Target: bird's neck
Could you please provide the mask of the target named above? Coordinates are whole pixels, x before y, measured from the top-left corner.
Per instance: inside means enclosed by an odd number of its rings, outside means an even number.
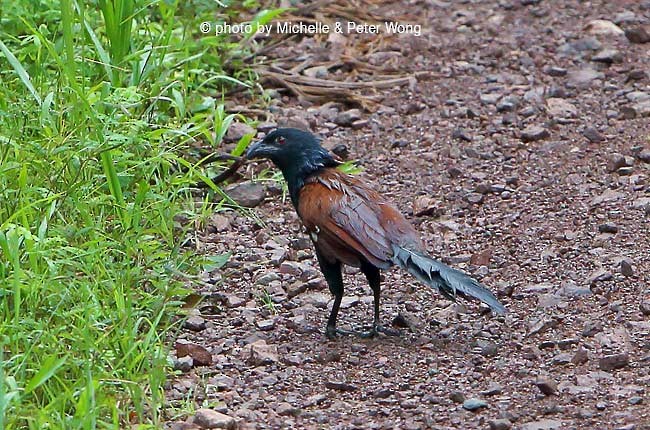
[[[299,194],[301,189],[304,185],[307,178],[326,168],[338,166],[338,164],[328,152],[324,151],[313,155],[312,157],[304,159],[300,161],[279,166],[287,183],[290,196],[294,207],[298,207]]]

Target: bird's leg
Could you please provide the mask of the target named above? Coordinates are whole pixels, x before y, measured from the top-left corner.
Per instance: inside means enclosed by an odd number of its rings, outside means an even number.
[[[373,325],[369,332],[363,333],[362,337],[370,338],[376,336],[379,332],[391,336],[398,336],[401,334],[399,330],[392,329],[381,325],[379,321],[380,305],[380,295],[381,291],[380,284],[381,281],[380,276],[380,272],[378,268],[369,264],[365,264],[360,268],[366,277],[373,292],[374,304]]]
[[[336,328],[337,318],[344,292],[344,289],[340,262],[335,262],[333,263],[326,260],[317,249],[316,253],[321,269],[326,280],[331,293],[334,295],[334,302],[326,326],[325,334],[328,339],[332,339],[336,338],[337,334],[351,334],[346,331]]]

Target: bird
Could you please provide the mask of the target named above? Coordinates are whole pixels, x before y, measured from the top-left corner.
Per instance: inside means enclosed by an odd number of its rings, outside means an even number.
[[[245,155],[245,159],[269,159],[281,172],[286,182],[290,199],[314,246],[317,259],[334,301],[326,325],[325,334],[328,339],[334,339],[340,334],[356,334],[362,337],[373,337],[380,333],[393,336],[401,333],[380,323],[381,271],[397,266],[407,271],[422,283],[431,287],[453,302],[458,296],[468,299],[476,299],[488,305],[495,314],[504,314],[506,309],[488,288],[466,274],[430,257],[427,253],[418,233],[411,224],[384,196],[365,183],[360,177],[347,174],[336,168],[341,164],[321,143],[320,139],[310,132],[293,128],[277,128],[258,141],[250,145]],[[364,274],[373,293],[374,312],[372,325],[369,331],[345,330],[337,327],[337,319],[344,292],[342,265],[357,267]]]

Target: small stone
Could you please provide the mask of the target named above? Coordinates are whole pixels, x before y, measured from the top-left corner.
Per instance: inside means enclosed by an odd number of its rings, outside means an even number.
[[[603,327],[601,322],[599,321],[588,321],[585,325],[582,332],[582,336],[587,337],[591,337],[598,333],[603,331]]]
[[[497,112],[511,112],[515,110],[519,105],[519,98],[512,96],[506,96],[499,101],[496,106]]]
[[[644,27],[637,27],[629,28],[625,30],[625,35],[628,40],[632,43],[641,44],[650,42],[650,34]]]
[[[579,347],[572,358],[571,361],[574,365],[580,365],[586,363],[589,359],[588,355],[588,351],[584,348],[583,347]]]
[[[459,391],[452,391],[449,396],[450,400],[457,403],[462,403],[465,401],[465,397],[463,393]]]
[[[640,151],[636,156],[639,160],[645,163],[650,163],[650,150],[642,150],[644,151]]]
[[[228,230],[230,227],[230,221],[228,217],[216,213],[211,216],[209,220],[209,225],[217,231],[215,232],[222,232]]]
[[[177,357],[182,358],[180,357],[191,356],[195,364],[201,366],[208,366],[212,364],[212,354],[204,347],[200,345],[189,342],[183,341],[177,341],[175,345],[176,353]]]
[[[619,353],[617,354],[607,355],[599,359],[599,366],[601,370],[605,371],[609,371],[623,368],[629,366],[629,355],[626,353]]]
[[[473,141],[472,140],[471,134],[470,136],[465,129],[458,127],[460,128],[455,128],[452,132],[452,138],[469,142]]]
[[[488,421],[489,429],[492,430],[509,430],[513,427],[511,421],[505,418],[501,418],[503,419],[496,419]]]
[[[588,140],[593,143],[599,143],[605,140],[605,138],[596,128],[592,127],[587,127],[582,133],[584,137]]]
[[[621,36],[626,33],[618,26],[612,22],[608,20],[597,19],[589,22],[584,28],[588,33],[596,35],[606,35]]]
[[[278,127],[277,123],[273,122],[262,122],[257,125],[257,129],[258,131],[266,134],[267,133],[274,129]]]
[[[183,327],[189,330],[197,332],[206,329],[206,323],[205,319],[201,317],[196,315],[191,315],[193,316],[188,317],[186,321],[184,322]]]
[[[268,272],[256,279],[255,283],[258,285],[267,286],[273,282],[281,279],[279,275],[277,273],[273,272]]]
[[[607,48],[600,51],[594,55],[591,59],[592,61],[606,63],[606,64],[619,63],[623,62],[623,56],[620,51],[615,49]]]
[[[631,405],[636,405],[643,404],[643,398],[638,396],[633,396],[628,399],[628,403]]]
[[[594,80],[604,78],[604,74],[595,70],[587,68],[588,69],[582,69],[570,72],[567,77],[567,87],[574,88],[585,88],[589,87]]]
[[[632,262],[633,261],[628,258],[623,258],[620,263],[621,267],[621,275],[625,276],[627,278],[634,276],[634,269],[632,266]]]
[[[341,391],[349,392],[351,391],[355,391],[359,388],[357,386],[343,381],[334,380],[330,380],[325,382],[325,386],[330,389]]]
[[[538,126],[530,126],[521,131],[521,140],[526,143],[533,142],[545,139],[550,137],[550,133],[545,128]]]
[[[524,424],[519,428],[522,430],[559,430],[563,428],[563,424],[561,421],[548,419],[544,419],[536,421],[530,422]]]
[[[480,95],[480,100],[482,104],[488,105],[492,105],[496,104],[499,99],[500,99],[501,95],[497,93],[484,93]]]
[[[559,118],[563,119],[570,118],[574,118],[577,116],[578,112],[577,108],[571,103],[562,98],[549,98],[546,102],[548,111],[551,116],[555,118]]]
[[[599,282],[603,282],[611,280],[613,276],[610,272],[604,269],[597,269],[589,276],[588,281],[590,285],[592,285]]]
[[[413,215],[419,217],[426,216],[430,216],[437,217],[441,215],[441,210],[438,204],[438,200],[428,196],[423,195],[415,198],[412,207],[413,211]]]
[[[640,303],[639,308],[642,314],[646,316],[650,316],[650,301],[645,301]]]
[[[196,411],[194,417],[194,424],[195,424],[205,429],[223,429],[232,430],[236,428],[236,423],[235,419],[229,416],[211,409],[202,408],[197,410]]]
[[[503,389],[501,385],[494,382],[490,384],[486,390],[481,393],[484,395],[489,396],[498,395],[502,393]]]
[[[560,353],[558,354],[557,354],[552,358],[551,363],[554,365],[562,366],[571,363],[572,356],[568,353]]]
[[[344,126],[351,126],[353,122],[361,119],[361,111],[358,109],[352,109],[339,113],[334,120],[337,125]]]
[[[639,116],[637,117],[649,117],[650,115],[650,100],[647,100],[633,105],[631,107],[632,111],[633,109],[634,115],[632,118]]]
[[[256,183],[249,181],[235,184],[228,187],[224,190],[227,195],[238,204],[241,206],[251,208],[258,206],[264,199],[266,194],[265,186],[260,183]]]
[[[544,72],[550,76],[556,77],[560,77],[568,75],[567,74],[567,69],[561,67],[555,66],[551,66],[544,69]]]
[[[270,365],[279,361],[277,346],[273,345],[268,345],[265,341],[260,339],[244,347],[242,351],[242,355],[247,362],[255,366]]]
[[[480,349],[480,353],[482,356],[491,357],[496,356],[498,352],[498,348],[495,342],[485,339],[477,339],[476,344]]]
[[[300,415],[302,411],[301,409],[293,406],[290,403],[286,402],[280,402],[282,403],[278,404],[275,410],[279,415],[284,416],[291,416],[296,417]]]
[[[224,138],[225,141],[230,142],[237,142],[246,135],[254,135],[256,130],[252,127],[246,124],[239,122],[233,122],[229,127]]]
[[[607,170],[610,172],[614,172],[620,168],[627,165],[625,156],[619,153],[613,153],[608,156]]]
[[[558,388],[557,384],[551,377],[547,376],[539,377],[535,382],[535,384],[542,393],[547,396],[553,395],[557,393]]]
[[[192,357],[190,356],[184,356],[174,360],[174,368],[175,370],[179,370],[183,372],[189,372],[192,368],[194,363]]]
[[[256,322],[256,325],[260,331],[270,331],[274,329],[275,327],[275,320],[271,319],[264,319],[266,320],[261,320]]]
[[[484,197],[482,194],[478,193],[468,193],[465,197],[466,201],[467,201],[472,204],[479,204],[483,201]]]
[[[484,401],[480,399],[472,398],[468,399],[463,402],[463,408],[470,411],[474,411],[478,410],[482,408],[487,408],[488,404]]]
[[[353,121],[351,124],[351,128],[355,130],[359,130],[364,128],[368,126],[369,122],[369,120],[365,119],[358,119],[360,120]]]
[[[600,233],[612,233],[614,234],[618,232],[618,227],[615,223],[609,222],[597,226]]]

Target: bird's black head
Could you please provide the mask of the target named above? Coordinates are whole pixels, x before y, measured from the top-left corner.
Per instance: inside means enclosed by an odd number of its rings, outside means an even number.
[[[266,158],[271,160],[282,172],[288,184],[293,203],[297,205],[297,195],[305,180],[308,176],[325,167],[333,167],[339,164],[326,149],[321,146],[319,141],[312,133],[292,128],[280,128],[271,132],[262,140],[257,142],[250,146],[245,156],[249,159],[258,158]]]

